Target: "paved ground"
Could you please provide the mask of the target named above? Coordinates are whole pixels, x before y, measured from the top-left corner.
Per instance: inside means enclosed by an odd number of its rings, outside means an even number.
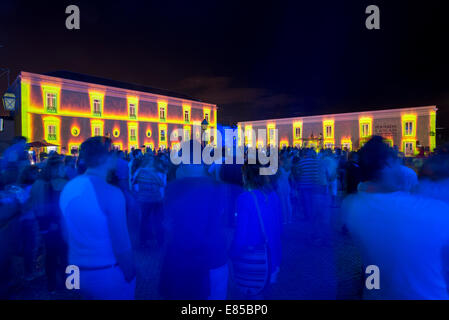
[[[283,259],[278,281],[273,287],[268,299],[358,299],[361,266],[359,257],[348,237],[333,231],[328,245],[312,244],[309,240],[311,226],[305,223],[297,222],[284,226],[283,240]],[[161,299],[157,291],[160,255],[158,250],[154,249],[149,252],[137,252],[136,257],[138,269],[136,295],[136,299]],[[50,294],[46,290],[46,280],[44,275],[32,281],[18,281],[12,297],[14,299],[79,299],[77,292],[67,290]],[[242,298],[230,282],[229,299],[237,299]],[[17,265],[21,265],[21,259],[16,260]]]

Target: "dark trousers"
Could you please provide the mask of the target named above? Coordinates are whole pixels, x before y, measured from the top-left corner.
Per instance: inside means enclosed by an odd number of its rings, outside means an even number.
[[[61,235],[60,231],[51,231],[43,235],[46,252],[45,261],[45,267],[47,279],[48,290],[52,291],[63,288],[64,281],[65,277],[65,270],[67,266],[67,246]]]
[[[140,241],[143,246],[147,245],[150,240],[156,240],[157,244],[161,246],[163,242],[163,202],[141,202],[141,214]]]

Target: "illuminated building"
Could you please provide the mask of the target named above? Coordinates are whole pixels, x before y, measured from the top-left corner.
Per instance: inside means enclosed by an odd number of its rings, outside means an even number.
[[[292,146],[323,148],[338,148],[350,150],[357,150],[373,135],[382,136],[387,143],[398,148],[408,156],[417,154],[420,147],[433,152],[436,145],[435,137],[436,125],[436,106],[419,107],[357,112],[289,118],[239,122],[238,126],[245,135],[245,144],[251,146],[251,139],[247,138],[248,132],[254,129],[256,136],[260,139],[258,129],[266,129],[266,144],[272,144],[278,141],[279,147]],[[277,129],[278,139],[275,139],[275,129]],[[258,139],[257,145],[261,145]]]
[[[173,130],[184,129],[189,138],[200,139],[201,123],[206,116],[209,124],[208,137],[216,135],[217,115],[216,105],[164,90],[147,87],[63,71],[46,74],[40,74],[21,72],[16,81],[16,95],[19,99],[16,112],[16,133],[27,137],[28,141],[44,141],[57,145],[56,150],[74,154],[83,141],[92,136],[107,136],[111,138],[114,148],[130,151],[134,148],[150,147],[154,149],[176,147],[179,143],[179,138],[171,142],[170,135]]]

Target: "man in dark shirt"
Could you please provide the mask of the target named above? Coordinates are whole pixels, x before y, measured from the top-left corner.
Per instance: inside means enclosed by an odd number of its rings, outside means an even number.
[[[192,165],[181,164],[177,171],[178,178],[167,185],[165,201],[165,223],[167,237],[166,248],[162,263],[160,282],[160,294],[167,299],[226,299],[226,294],[228,277],[227,260],[227,247],[223,209],[224,205],[220,202],[223,198],[223,185],[208,176],[204,165]]]

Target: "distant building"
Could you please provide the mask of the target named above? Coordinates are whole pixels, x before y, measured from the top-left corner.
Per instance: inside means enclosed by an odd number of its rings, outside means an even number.
[[[81,143],[88,138],[94,136],[107,136],[111,138],[114,148],[130,151],[137,148],[148,147],[155,149],[179,146],[180,136],[170,141],[170,134],[176,129],[184,129],[185,139],[201,139],[201,123],[205,118],[209,124],[207,131],[208,139],[216,134],[217,122],[217,106],[179,94],[163,90],[69,72],[62,71],[46,74],[40,74],[21,72],[16,80],[15,93],[17,98],[15,115],[16,133],[27,137],[28,141],[45,141],[57,146],[47,148],[70,153],[76,153]]]
[[[238,126],[244,133],[244,140],[240,136],[239,141],[249,146],[262,145],[264,136],[258,136],[258,129],[266,129],[266,144],[272,144],[279,143],[278,147],[293,146],[324,148],[338,148],[352,150],[357,150],[373,135],[382,136],[389,145],[395,146],[407,156],[416,155],[421,147],[433,152],[436,145],[436,106],[394,109],[323,115],[289,118],[239,122]],[[278,130],[278,136],[276,140],[274,128]],[[250,134],[251,130],[255,130],[255,136]]]

